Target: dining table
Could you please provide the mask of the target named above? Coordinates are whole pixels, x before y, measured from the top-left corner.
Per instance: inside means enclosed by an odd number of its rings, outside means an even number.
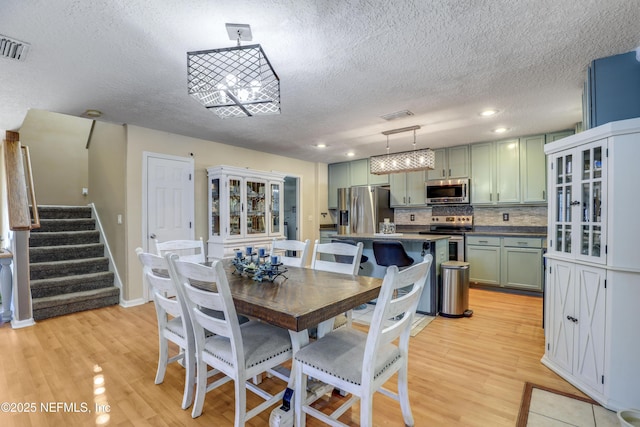
[[[308,329],[317,326],[317,336],[321,337],[332,330],[335,317],[377,298],[381,288],[383,279],[373,277],[336,273],[292,266],[282,268],[281,273],[272,280],[257,281],[249,274],[238,272],[231,259],[222,259],[222,263],[227,276],[232,296],[237,313],[289,330],[294,356],[297,351],[309,343]],[[285,393],[283,405],[289,407],[294,387],[294,373],[290,372],[288,384],[291,393]]]

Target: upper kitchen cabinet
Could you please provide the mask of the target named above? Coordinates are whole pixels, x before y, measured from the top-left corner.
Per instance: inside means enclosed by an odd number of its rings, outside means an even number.
[[[390,207],[406,207],[410,206],[417,207],[426,207],[426,196],[425,177],[426,175],[424,171],[416,171],[404,173],[395,173],[389,175],[390,185]]]
[[[385,185],[389,184],[389,180],[388,175],[374,175],[369,173],[369,159],[359,159],[354,161],[329,164],[328,167],[328,209],[337,209],[338,201],[337,192],[338,188],[348,188],[353,186],[376,185]]]
[[[543,203],[547,201],[546,192],[546,157],[544,153],[544,147],[546,139],[545,135],[532,136],[520,138],[520,159],[522,203]]]
[[[476,144],[471,144],[471,204],[477,204],[517,203],[521,201],[520,194],[520,162],[519,139]]]
[[[349,162],[344,162],[340,163],[328,164],[328,209],[337,209],[338,205],[338,188],[346,188],[350,187],[350,166]]]
[[[636,58],[636,51],[594,60],[588,68],[583,97],[583,123],[586,130],[609,122],[632,118],[640,117],[640,103],[637,96],[640,92],[640,63]]]
[[[209,188],[208,204],[209,208],[209,237],[207,242],[209,259],[230,257],[239,249],[249,246],[268,246],[274,238],[284,238],[283,229],[283,219],[284,175],[279,173],[266,172],[228,166],[215,166],[207,169]]]
[[[501,141],[470,144],[471,186],[471,204],[495,205],[504,204],[535,204],[546,203],[547,198],[546,187],[546,172],[544,148],[548,136],[542,135],[536,135]],[[562,132],[563,137],[569,135]]]
[[[427,180],[467,178],[469,175],[469,145],[460,146],[438,149],[434,150],[435,160],[435,165],[434,169],[427,172]]]

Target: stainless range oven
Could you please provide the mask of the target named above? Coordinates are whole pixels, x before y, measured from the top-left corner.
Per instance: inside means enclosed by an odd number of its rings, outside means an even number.
[[[465,233],[473,229],[473,215],[448,215],[446,216],[431,216],[431,222],[430,229],[418,233],[423,234],[434,234],[449,235],[449,260],[461,261],[465,261]]]

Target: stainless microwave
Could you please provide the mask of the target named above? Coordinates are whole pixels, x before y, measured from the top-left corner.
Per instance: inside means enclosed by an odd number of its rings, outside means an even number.
[[[469,179],[451,179],[449,180],[431,180],[426,182],[426,200],[427,204],[465,204],[470,202],[469,193]]]

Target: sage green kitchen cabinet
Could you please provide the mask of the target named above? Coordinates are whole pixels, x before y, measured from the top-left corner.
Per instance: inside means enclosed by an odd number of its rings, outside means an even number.
[[[412,172],[389,174],[390,192],[390,207],[421,206],[426,206],[426,198],[425,175],[425,171],[416,171]]]
[[[501,264],[501,285],[505,287],[536,291],[542,292],[542,242],[540,238],[524,238],[506,237],[502,239]]]
[[[328,164],[328,209],[337,209],[338,205],[338,194],[337,190],[340,188],[346,188],[350,187],[350,162],[344,162],[340,163]]]
[[[478,284],[500,286],[500,280],[501,250],[499,237],[467,236],[466,241],[466,260],[470,263],[469,272],[469,277],[470,283]]]
[[[519,139],[511,139],[513,140],[500,141],[496,142],[496,195],[495,199],[497,203],[517,203],[521,201],[520,196],[520,162]]]
[[[540,292],[542,291],[542,238],[520,237],[476,236],[466,235],[466,260],[470,265],[469,269],[470,283],[481,285]]]
[[[469,145],[458,146],[433,150],[435,157],[435,166],[433,170],[427,170],[427,180],[466,178],[469,176]]]
[[[471,169],[471,177],[470,181],[471,191],[471,204],[491,204],[495,202],[493,197],[495,185],[494,173],[495,155],[493,142],[483,143],[471,144],[470,149],[471,159],[470,163]]]
[[[545,139],[547,144],[548,143],[553,142],[571,135],[573,135],[576,133],[572,130],[564,130],[566,131],[562,131],[546,134]]]
[[[362,159],[349,162],[350,172],[349,171],[350,181],[350,186],[365,186],[369,184],[369,168],[368,159]]]
[[[538,135],[520,138],[520,164],[522,192],[522,203],[543,203],[547,201],[546,194],[546,157],[544,153],[545,135]]]
[[[328,209],[337,209],[337,188],[348,188],[354,186],[379,185],[389,185],[389,175],[379,175],[369,174],[369,158],[346,162],[328,164]]]

